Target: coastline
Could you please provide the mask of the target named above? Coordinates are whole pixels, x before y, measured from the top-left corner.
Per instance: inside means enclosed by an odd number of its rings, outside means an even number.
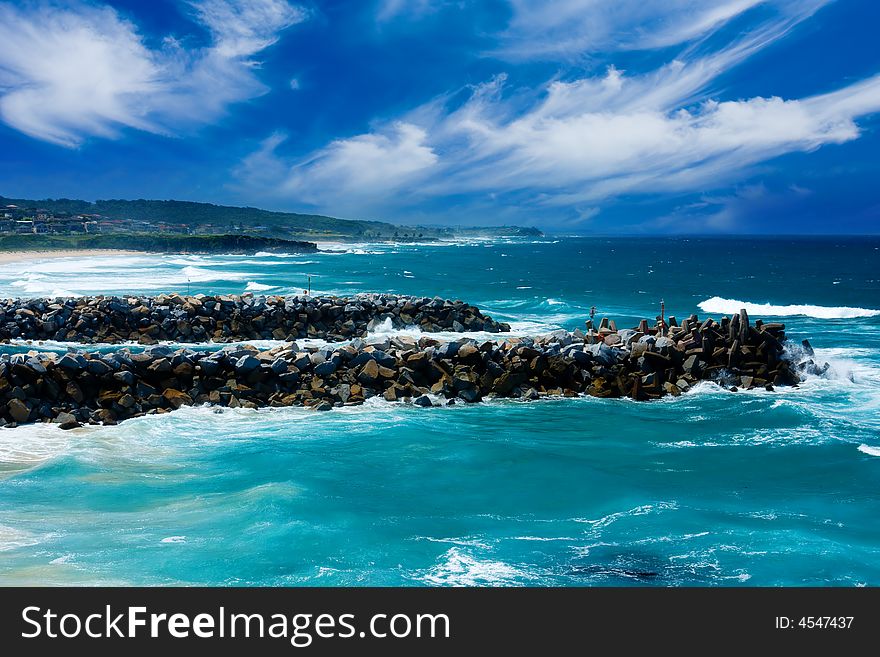
[[[150,252],[128,250],[108,249],[58,249],[56,250],[14,251],[0,251],[0,264],[4,264],[32,260],[39,260],[56,259],[72,257],[105,256],[115,256],[148,255]]]

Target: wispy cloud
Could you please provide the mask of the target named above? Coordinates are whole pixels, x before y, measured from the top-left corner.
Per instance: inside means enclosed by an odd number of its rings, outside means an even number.
[[[665,104],[655,105],[651,99],[651,77],[630,81],[613,71],[603,78],[550,85],[543,100],[528,111],[511,119],[502,97],[480,95],[443,119],[433,132],[443,140],[433,145],[449,165],[441,180],[428,181],[426,190],[436,194],[490,188],[496,191],[532,189],[551,194],[541,200],[547,205],[599,200],[629,192],[688,191],[724,181],[754,164],[788,152],[813,150],[823,145],[849,141],[859,136],[856,117],[880,110],[880,76],[828,94],[797,100],[784,100],[777,97],[719,102],[709,99],[692,108],[670,108]],[[453,144],[464,142],[459,150]]]
[[[267,170],[284,173],[262,187],[331,212],[344,204],[340,197],[355,198],[362,208],[393,211],[431,199],[471,195],[474,200],[491,194],[500,203],[511,201],[522,207],[596,208],[601,201],[626,194],[689,192],[715,188],[746,175],[757,164],[786,153],[803,152],[856,139],[860,133],[855,119],[880,110],[880,77],[870,78],[829,93],[798,99],[767,97],[717,101],[708,92],[721,74],[782,37],[823,3],[818,0],[789,6],[714,51],[689,48],[677,58],[652,71],[630,75],[611,66],[602,74],[566,82],[554,80],[535,90],[511,89],[504,74],[475,88],[466,102],[449,108],[447,97],[434,101],[373,132],[337,140],[303,158],[290,160],[272,150],[260,152]],[[714,3],[717,20],[733,17],[749,3]],[[698,26],[713,23],[698,12],[693,22]],[[672,3],[673,18],[688,3]]]
[[[708,33],[736,16],[770,0],[665,0],[661,2],[650,0],[617,0],[613,2],[598,0],[509,0],[514,15],[502,37],[497,53],[516,58],[573,56],[616,50],[641,50],[680,44]]]
[[[376,20],[381,23],[400,17],[419,18],[436,10],[443,6],[450,4],[452,0],[378,0],[376,11]]]
[[[348,139],[334,141],[308,159],[291,167],[286,167],[274,152],[287,138],[282,134],[275,134],[262,143],[260,149],[245,159],[236,176],[248,185],[275,187],[281,194],[295,197],[306,203],[322,204],[326,190],[333,188],[348,208],[373,200],[374,190],[382,189],[382,194],[407,193],[404,188],[411,183],[424,177],[437,165],[438,156],[425,142],[426,134],[423,129],[405,122],[398,122],[386,128],[383,132],[361,135]]]
[[[303,8],[291,5],[285,0],[189,0],[200,22],[211,31],[214,41],[212,51],[218,56],[231,59],[251,56],[271,46],[278,40],[280,31],[292,25],[304,21],[308,14]]]
[[[217,119],[230,103],[246,100],[266,91],[255,75],[253,56],[275,43],[281,30],[305,19],[307,13],[283,0],[196,0],[190,3],[195,19],[209,31],[212,40],[207,47],[189,50],[169,36],[158,49],[149,47],[135,25],[110,7],[72,2],[63,3],[45,2],[20,6],[0,2],[0,118],[10,126],[33,137],[73,148],[89,137],[115,138],[124,127],[164,134]]]

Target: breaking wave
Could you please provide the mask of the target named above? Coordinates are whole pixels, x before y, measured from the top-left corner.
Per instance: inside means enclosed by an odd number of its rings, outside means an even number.
[[[865,317],[872,317],[880,315],[880,310],[851,307],[838,307],[807,305],[775,305],[767,303],[756,303],[731,299],[726,299],[716,296],[699,303],[698,307],[705,312],[728,314],[738,313],[743,307],[750,314],[776,317],[801,315],[821,319],[843,319]]]

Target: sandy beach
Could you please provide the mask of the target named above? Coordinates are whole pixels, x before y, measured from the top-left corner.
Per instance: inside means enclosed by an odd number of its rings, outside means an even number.
[[[138,255],[143,255],[147,252],[106,249],[60,249],[56,250],[28,251],[0,251],[0,264],[25,261],[80,257],[98,257],[115,256]]]

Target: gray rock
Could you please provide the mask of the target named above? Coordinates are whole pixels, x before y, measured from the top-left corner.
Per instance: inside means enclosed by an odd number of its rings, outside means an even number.
[[[684,362],[682,366],[684,371],[697,377],[702,368],[700,360],[695,353],[687,358]]]
[[[69,413],[63,412],[58,414],[54,421],[63,430],[68,430],[82,426],[75,416]]]

